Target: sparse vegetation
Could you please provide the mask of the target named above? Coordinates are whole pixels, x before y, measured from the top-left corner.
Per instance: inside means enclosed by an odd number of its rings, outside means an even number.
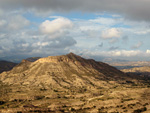
[[[147,109],[148,108],[145,107],[141,108],[136,110],[135,109],[133,113],[140,113],[146,111]]]

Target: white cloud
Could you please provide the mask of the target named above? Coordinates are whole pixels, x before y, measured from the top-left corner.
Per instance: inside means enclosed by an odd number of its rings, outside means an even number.
[[[135,50],[121,50],[107,51],[91,51],[87,50],[85,51],[86,50],[80,50],[79,53],[83,53],[81,52],[83,51],[85,52],[82,54],[89,56],[93,56],[106,57],[106,58],[109,57],[122,58],[123,56],[123,58],[127,57],[125,58],[129,57],[130,59],[130,57],[141,56],[139,55],[143,54],[143,56],[147,54],[148,53],[139,50],[133,51]],[[74,51],[77,52],[79,51]]]
[[[7,22],[4,20],[0,20],[0,27],[4,26]]]
[[[133,49],[137,49],[141,47],[143,44],[143,42],[139,41],[141,42],[139,42],[133,46],[132,47]]]
[[[49,20],[44,21],[40,26],[40,31],[41,29],[42,33],[51,34],[62,31],[62,30],[72,28],[73,27],[73,23],[68,19],[66,18],[60,17],[56,19],[51,21]]]
[[[1,32],[0,37],[1,39],[0,46],[3,47],[2,50],[6,56],[24,54],[29,54],[33,56],[38,55],[36,56],[57,55],[63,53],[68,52],[68,48],[73,48],[75,52],[79,47],[79,51],[86,52],[87,51],[82,51],[82,49],[86,49],[90,55],[99,57],[103,56],[104,57],[109,57],[126,59],[130,59],[130,57],[136,57],[132,60],[138,59],[138,57],[142,58],[145,56],[150,56],[150,50],[147,50],[149,39],[149,35],[146,36],[144,32],[142,36],[137,33],[135,34],[136,31],[141,31],[150,32],[145,30],[148,29],[149,23],[140,23],[122,19],[122,17],[110,15],[110,17],[100,17],[93,19],[76,19],[70,20],[66,18],[58,16],[49,16],[46,18],[52,18],[49,20],[47,20],[40,24],[39,22],[35,20],[34,25],[30,22],[24,17],[18,14],[14,13],[8,13],[0,18],[0,26],[4,29],[0,29]],[[140,48],[146,52],[131,50],[129,50],[133,43],[134,42],[138,42],[140,41],[144,42],[143,46]],[[137,43],[134,47],[139,47],[143,44]],[[95,47],[95,45],[99,45],[99,47]],[[101,38],[107,39],[109,40],[104,40]],[[120,43],[122,40],[124,44]],[[115,26],[117,28],[111,28]],[[122,37],[126,35],[128,37]],[[111,42],[111,48],[109,49]],[[128,42],[129,43],[125,43],[125,41]],[[6,48],[10,50],[6,50]],[[101,15],[104,16],[106,15]],[[114,18],[109,18],[112,17]]]
[[[98,61],[102,60],[106,58],[118,59],[123,60],[127,60],[131,61],[134,60],[132,61],[139,60],[137,61],[141,60],[144,60],[150,57],[150,50],[145,51],[135,50],[122,50],[106,51],[100,51],[96,50],[90,51],[92,50],[82,49],[84,50],[78,49],[80,50],[70,50],[77,54],[81,55],[87,58],[93,58],[97,60]]]
[[[100,24],[109,26],[112,25],[116,24],[117,20],[116,22],[116,19],[112,18],[107,18],[101,17],[94,19],[88,21]]]
[[[115,50],[113,51],[106,51],[100,52],[100,55],[102,55],[106,57],[131,57],[136,56],[141,54],[141,51],[137,50],[138,51],[130,50]]]
[[[150,54],[150,50],[146,50],[146,53],[149,54]]]
[[[136,56],[141,54],[141,51],[137,50],[138,51],[130,50],[121,50],[121,56],[130,57]]]
[[[10,18],[8,22],[8,28],[12,30],[18,30],[25,27],[26,25],[27,27],[30,23],[31,22],[22,16],[20,15],[16,15],[11,17]]]
[[[46,46],[50,44],[50,42],[38,42],[37,45],[40,46]]]
[[[29,45],[29,43],[25,43],[25,45],[23,42],[22,47],[28,47]]]
[[[118,38],[122,37],[121,36],[121,33],[118,29],[114,28],[110,28],[112,29],[109,29],[102,31],[102,33],[101,37],[105,39]]]
[[[139,31],[135,31],[134,33],[138,35],[144,35],[150,33],[150,29],[143,29]]]
[[[112,51],[111,54],[112,52],[112,56],[120,56],[121,55],[121,51]]]

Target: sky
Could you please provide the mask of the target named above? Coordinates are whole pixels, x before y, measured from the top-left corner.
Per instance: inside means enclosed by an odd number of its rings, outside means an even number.
[[[43,57],[66,54],[72,52],[78,55],[80,55],[86,58],[92,58],[98,61],[106,59],[120,60],[139,61],[150,61],[150,0],[0,0],[0,59],[13,61],[18,62],[22,59],[30,57]]]

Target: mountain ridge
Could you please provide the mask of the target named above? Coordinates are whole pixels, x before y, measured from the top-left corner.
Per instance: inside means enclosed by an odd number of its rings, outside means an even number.
[[[128,80],[132,80],[127,75],[113,67],[112,67],[107,64],[100,62],[96,62],[95,60],[89,59],[85,59],[79,56],[72,53],[70,53],[70,54],[58,56],[50,56],[36,60],[35,62],[30,62],[26,60],[24,60],[10,71],[2,73],[1,76],[0,80],[7,83],[14,84],[19,84],[34,85],[38,86],[41,83],[49,85],[52,83],[55,86],[58,79],[61,85],[59,86],[66,86],[64,85],[71,86],[69,85],[74,86],[72,77],[73,78],[75,78],[76,82],[80,81],[79,84],[84,84],[82,85],[86,87],[87,80],[90,86],[90,83],[95,84],[94,80],[100,81],[98,80],[116,80],[116,82],[122,81],[126,82],[124,80],[125,77]]]
[[[2,60],[0,62],[0,73],[2,73],[2,72],[11,70],[13,67],[17,65],[18,64],[13,62]]]
[[[39,59],[33,62],[27,60],[23,60],[16,66],[11,70],[0,74],[0,110],[4,113],[10,112],[14,113],[19,112],[61,112],[59,113],[68,112],[92,112],[96,113],[103,112],[127,112],[125,111],[133,112],[139,110],[148,110],[150,101],[149,102],[150,93],[149,88],[150,84],[142,82],[140,78],[133,77],[128,75],[105,63],[96,61],[91,59],[86,59],[72,53],[69,54],[58,56],[51,56]]]

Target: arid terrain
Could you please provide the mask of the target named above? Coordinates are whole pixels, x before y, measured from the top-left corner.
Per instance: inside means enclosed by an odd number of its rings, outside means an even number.
[[[81,113],[142,113],[150,113],[150,83],[149,79],[145,79],[144,76],[139,76],[125,73],[105,63],[101,62],[97,62],[91,59],[85,59],[77,55],[70,53],[70,54],[59,56],[50,56],[45,58],[41,58],[33,62],[27,61],[29,60],[24,60],[16,66],[11,70],[0,74],[0,112],[5,113],[28,113],[33,112],[44,113],[51,113],[55,112],[60,113],[64,112]]]

